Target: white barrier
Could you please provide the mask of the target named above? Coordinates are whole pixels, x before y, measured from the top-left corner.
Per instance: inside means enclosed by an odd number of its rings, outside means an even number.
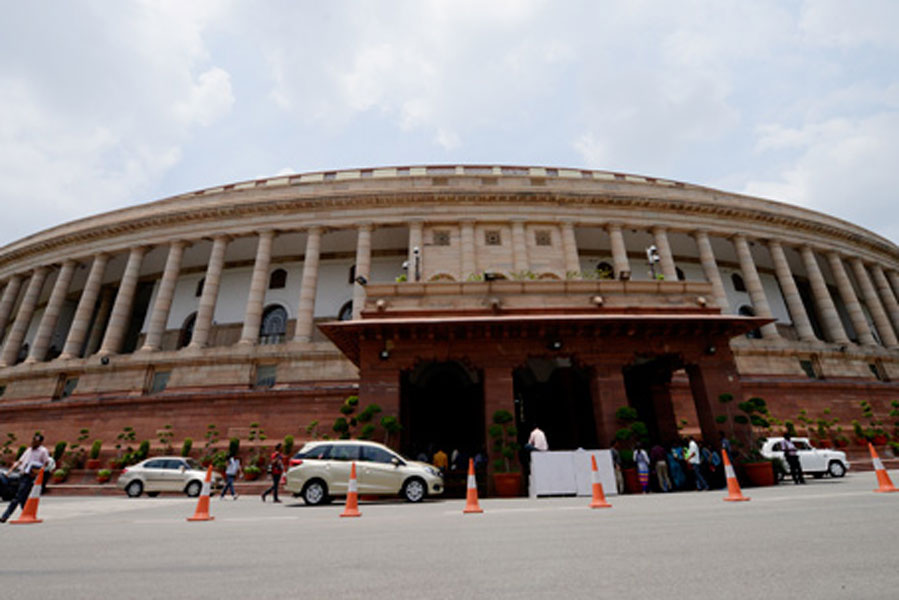
[[[592,468],[590,460],[591,454],[596,456],[600,479],[605,495],[616,495],[617,491],[610,450],[586,450],[580,449],[575,451],[553,451],[543,452],[535,451],[531,453],[531,470],[529,478],[529,496],[535,498],[539,496],[564,495],[592,496]]]

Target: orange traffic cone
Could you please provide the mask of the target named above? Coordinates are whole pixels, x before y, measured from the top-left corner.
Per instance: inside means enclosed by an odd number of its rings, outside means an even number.
[[[212,465],[210,464],[207,470],[202,489],[194,516],[187,518],[188,521],[209,521],[215,519],[209,513],[212,470]]]
[[[19,519],[9,522],[12,524],[34,524],[41,523],[42,519],[37,519],[37,513],[44,476],[44,470],[42,467],[39,473],[33,484]]]
[[[723,459],[729,496],[723,499],[725,501],[749,501],[751,498],[743,496],[733,468],[726,450],[722,449]]]
[[[869,442],[869,447],[879,486],[879,489],[873,490],[878,493],[891,492],[897,492],[899,489],[895,488],[876,451],[873,445]]]
[[[467,479],[467,484],[466,505],[462,513],[482,513],[483,511],[480,507],[478,502],[477,485],[475,472],[474,468],[473,459],[469,458],[469,467]]]
[[[361,513],[358,509],[358,493],[355,461],[351,466],[351,471],[347,496],[345,510],[339,517],[361,517]]]
[[[613,506],[606,501],[606,500],[600,478],[595,455],[591,455],[592,467],[592,492],[593,496],[592,501],[589,505],[590,509],[603,508],[609,508]]]

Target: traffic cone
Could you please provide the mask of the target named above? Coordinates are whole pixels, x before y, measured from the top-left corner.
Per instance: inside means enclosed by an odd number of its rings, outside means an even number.
[[[42,468],[33,484],[19,519],[9,522],[12,524],[34,524],[41,523],[42,519],[37,519],[37,513],[44,476],[44,468]]]
[[[600,478],[595,455],[591,455],[592,467],[592,492],[593,496],[592,501],[589,505],[590,509],[603,508],[609,508],[613,507],[606,500]]]
[[[210,464],[207,470],[202,489],[194,516],[187,518],[188,521],[209,521],[215,519],[209,513],[212,470],[212,465]]]
[[[356,466],[354,461],[351,466],[351,472],[349,482],[348,492],[346,501],[345,510],[339,517],[361,517],[361,513],[358,509],[358,493],[356,471]]]
[[[469,458],[469,467],[467,479],[467,484],[466,505],[462,513],[481,513],[483,512],[478,503],[477,485],[475,472],[474,468],[473,459]]]
[[[722,449],[723,459],[729,496],[723,499],[725,501],[749,501],[751,498],[743,496],[732,465],[726,450]]]
[[[869,442],[869,447],[879,486],[879,489],[874,490],[874,492],[882,493],[899,491],[899,489],[895,488],[876,451],[873,445]]]

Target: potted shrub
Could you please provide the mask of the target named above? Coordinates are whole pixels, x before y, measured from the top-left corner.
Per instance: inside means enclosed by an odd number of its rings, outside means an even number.
[[[764,399],[757,397],[753,397],[745,401],[738,403],[737,407],[742,414],[733,415],[731,422],[746,427],[746,433],[747,444],[742,444],[737,439],[736,444],[742,447],[739,456],[732,457],[733,461],[738,464],[750,483],[757,486],[768,486],[776,484],[773,462],[761,455],[760,446],[761,441],[754,436],[754,428],[766,429],[770,427],[769,419],[770,414]],[[718,397],[720,402],[727,404],[733,400],[733,396],[729,394],[722,394]],[[728,414],[716,416],[716,422],[722,424],[728,421],[729,409]],[[732,433],[731,439],[735,439]]]
[[[62,467],[55,470],[52,475],[52,481],[57,484],[65,481],[69,473],[69,469],[65,467]]]
[[[94,441],[89,452],[89,457],[86,464],[86,468],[90,470],[97,470],[100,466],[99,456],[102,448],[102,440],[94,440]]]
[[[521,493],[521,473],[517,470],[516,459],[519,446],[517,439],[517,429],[514,424],[514,416],[508,410],[497,410],[493,416],[493,424],[489,427],[488,432],[493,441],[494,461],[494,473],[493,477],[495,493],[501,497],[515,497]]]
[[[111,478],[112,472],[110,469],[100,469],[97,473],[97,482],[101,484],[108,482]]]
[[[262,471],[260,467],[254,464],[250,464],[243,469],[244,475],[245,480],[252,481],[257,479],[260,475]]]

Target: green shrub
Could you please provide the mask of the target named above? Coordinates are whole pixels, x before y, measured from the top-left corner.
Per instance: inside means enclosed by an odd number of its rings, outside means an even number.
[[[145,440],[140,443],[137,453],[136,451],[136,457],[139,461],[144,459],[148,457],[150,448],[150,444],[149,440]]]
[[[237,437],[232,437],[229,441],[229,455],[237,456],[239,454],[240,446],[240,439]]]
[[[53,454],[53,458],[55,462],[59,462],[63,455],[68,445],[67,441],[60,441],[55,444]]]
[[[291,456],[293,453],[294,445],[295,443],[294,436],[290,435],[286,435],[283,442],[283,453],[287,456]]]
[[[181,454],[182,457],[189,457],[190,453],[192,447],[193,439],[188,437],[189,438],[185,438],[182,445]]]
[[[98,439],[93,441],[90,452],[90,458],[94,460],[98,459],[102,448],[102,441]]]

